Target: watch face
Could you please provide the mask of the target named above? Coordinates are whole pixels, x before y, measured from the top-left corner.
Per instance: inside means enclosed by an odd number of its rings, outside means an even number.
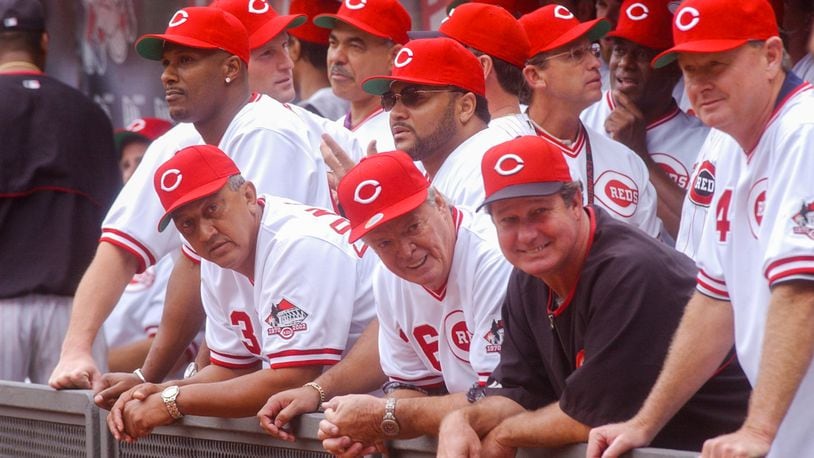
[[[180,388],[176,385],[172,386],[171,386],[164,389],[161,394],[162,398],[167,399],[171,399],[177,396],[178,392]]]
[[[390,419],[386,419],[382,421],[381,426],[382,432],[386,435],[391,436],[398,435],[400,428],[398,424],[395,420]]]

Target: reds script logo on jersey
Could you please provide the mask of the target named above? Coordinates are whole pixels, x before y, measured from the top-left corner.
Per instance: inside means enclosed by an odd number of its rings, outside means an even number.
[[[679,161],[670,155],[662,153],[655,153],[650,156],[668,176],[682,189],[686,189],[689,181],[689,174],[685,166]]]
[[[610,210],[624,217],[631,217],[635,212],[638,204],[639,192],[637,185],[632,179],[616,171],[607,171],[598,177],[595,184],[595,197],[599,200]]]
[[[748,202],[748,219],[751,232],[754,237],[757,238],[762,221],[765,209],[766,198],[766,194],[768,187],[768,182],[767,178],[762,178],[755,183],[750,190],[747,202]]]
[[[447,315],[444,320],[444,326],[445,332],[449,346],[455,356],[459,359],[465,362],[469,362],[469,352],[472,334],[468,329],[466,325],[464,314],[462,310],[455,310]]]
[[[793,234],[805,235],[814,240],[814,200],[807,202],[803,201],[799,211],[791,218],[796,225],[793,229]]]
[[[690,189],[689,199],[695,204],[702,207],[709,207],[715,190],[715,167],[713,163],[709,161],[705,161],[699,166],[699,170],[692,183]]]
[[[304,322],[309,315],[305,312],[284,298],[279,304],[273,304],[271,313],[265,320],[270,327],[268,330],[268,335],[279,335],[285,339],[290,339],[297,332],[308,330],[307,324]]]
[[[503,321],[500,319],[493,319],[491,325],[490,330],[484,337],[489,344],[485,348],[488,353],[500,353],[501,348],[504,337]]]

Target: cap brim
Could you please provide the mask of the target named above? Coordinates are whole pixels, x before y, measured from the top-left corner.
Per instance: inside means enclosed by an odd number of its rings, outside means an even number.
[[[391,39],[388,35],[383,34],[368,25],[361,22],[343,17],[333,14],[322,14],[317,16],[313,19],[313,23],[317,26],[323,28],[332,29],[336,27],[337,22],[341,22],[361,30],[375,36],[386,39]]]
[[[729,51],[747,43],[750,40],[744,39],[727,39],[723,40],[701,40],[684,43],[673,47],[655,56],[651,63],[652,68],[661,68],[671,63],[677,59],[679,53],[712,53]]]
[[[671,47],[673,43],[665,44],[667,45],[662,44],[661,46],[653,46],[654,43],[645,43],[641,36],[633,36],[635,35],[624,31],[612,30],[603,37],[608,38],[613,38],[626,40],[637,45],[659,52],[661,52]]]
[[[306,15],[301,14],[299,15],[290,15],[278,16],[273,19],[255,31],[249,38],[249,43],[250,49],[254,49],[263,45],[283,31],[303,25],[307,19]]]
[[[438,81],[421,78],[393,77],[392,76],[374,76],[363,81],[362,88],[367,93],[380,96],[389,91],[390,87],[393,82],[401,82],[433,86],[454,86],[454,84],[439,83]],[[468,91],[465,88],[460,88]]]
[[[172,213],[179,208],[193,201],[213,194],[217,192],[225,185],[229,178],[230,177],[224,177],[208,183],[189,192],[181,198],[174,202],[166,211],[158,223],[158,231],[161,232],[167,227],[172,219]]]
[[[498,191],[487,197],[477,209],[478,212],[484,207],[496,201],[503,200],[511,198],[524,197],[545,196],[553,194],[561,190],[565,183],[561,182],[549,182],[541,183],[526,183],[509,186]]]
[[[121,157],[122,149],[124,145],[132,141],[136,141],[148,143],[152,141],[145,136],[138,133],[126,130],[114,132],[114,144],[117,152]]]
[[[584,22],[575,27],[563,34],[557,39],[553,41],[544,49],[534,52],[537,54],[541,52],[547,52],[568,44],[584,36],[588,38],[591,42],[597,41],[608,33],[612,27],[611,23],[606,18],[601,18]]]
[[[428,194],[428,188],[424,188],[416,193],[381,211],[367,220],[352,227],[349,237],[349,242],[353,243],[374,229],[415,209],[419,207],[422,203],[426,201]]]
[[[420,30],[416,31],[408,31],[407,35],[410,40],[420,39],[435,38],[446,36],[439,31],[435,30]]]
[[[188,47],[204,49],[219,49],[219,48],[203,41],[192,38],[166,34],[151,34],[142,36],[137,42],[135,46],[137,53],[146,59],[159,61],[162,59],[165,42],[168,42]]]

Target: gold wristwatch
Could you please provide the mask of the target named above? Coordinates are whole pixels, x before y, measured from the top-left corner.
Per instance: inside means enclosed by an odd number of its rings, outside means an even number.
[[[180,411],[177,406],[176,399],[180,391],[180,386],[175,385],[165,388],[161,393],[161,397],[169,413],[173,419],[179,419],[183,417],[183,415]]]
[[[399,424],[395,416],[396,398],[390,397],[392,398],[387,398],[385,406],[385,412],[380,426],[384,435],[389,436],[395,436],[399,434],[400,428]]]

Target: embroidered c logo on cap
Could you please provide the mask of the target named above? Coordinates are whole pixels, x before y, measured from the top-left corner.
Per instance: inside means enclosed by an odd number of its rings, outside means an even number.
[[[394,64],[397,68],[401,68],[411,63],[413,58],[414,54],[412,50],[406,47],[402,47],[397,54],[394,60]]]
[[[138,118],[132,122],[127,126],[125,130],[133,132],[138,132],[142,130],[146,127],[146,123],[143,118]]]
[[[645,5],[641,3],[634,3],[628,7],[625,11],[628,18],[634,21],[638,21],[646,19],[649,15],[649,8]]]
[[[678,29],[685,32],[695,27],[699,23],[700,19],[700,14],[698,10],[692,7],[685,7],[680,10],[676,15],[675,20],[675,24]],[[690,16],[690,20],[686,22],[685,18],[688,14]]]
[[[509,153],[500,157],[495,164],[494,169],[499,175],[506,176],[512,175],[517,173],[524,168],[524,162],[522,158],[517,155],[513,153]],[[514,166],[508,169],[504,168],[503,163],[507,161],[514,161]],[[511,166],[511,163],[507,164]]]
[[[170,27],[175,27],[180,25],[184,23],[188,20],[189,16],[188,12],[183,10],[178,10],[173,16],[170,21],[168,25]]]
[[[380,183],[376,180],[365,180],[360,183],[357,186],[354,193],[354,201],[363,204],[369,204],[376,200],[380,196],[382,188]],[[362,197],[362,193],[365,192],[364,189],[370,187],[374,187],[369,197]]]
[[[161,189],[166,192],[171,192],[178,188],[182,182],[183,176],[179,169],[169,169],[162,174],[160,181],[161,185]],[[175,181],[170,185],[167,184],[167,178],[175,177]]]
[[[367,0],[357,0],[359,1],[355,2],[352,0],[345,0],[344,4],[348,9],[355,10],[361,9],[365,7],[367,2]]]
[[[575,17],[572,12],[565,7],[561,5],[557,5],[554,9],[554,16],[558,18],[567,20],[572,19]]]
[[[269,11],[270,6],[266,0],[252,0],[249,2],[248,9],[249,13],[258,14],[263,14]],[[261,6],[259,7],[255,6],[258,2]]]

